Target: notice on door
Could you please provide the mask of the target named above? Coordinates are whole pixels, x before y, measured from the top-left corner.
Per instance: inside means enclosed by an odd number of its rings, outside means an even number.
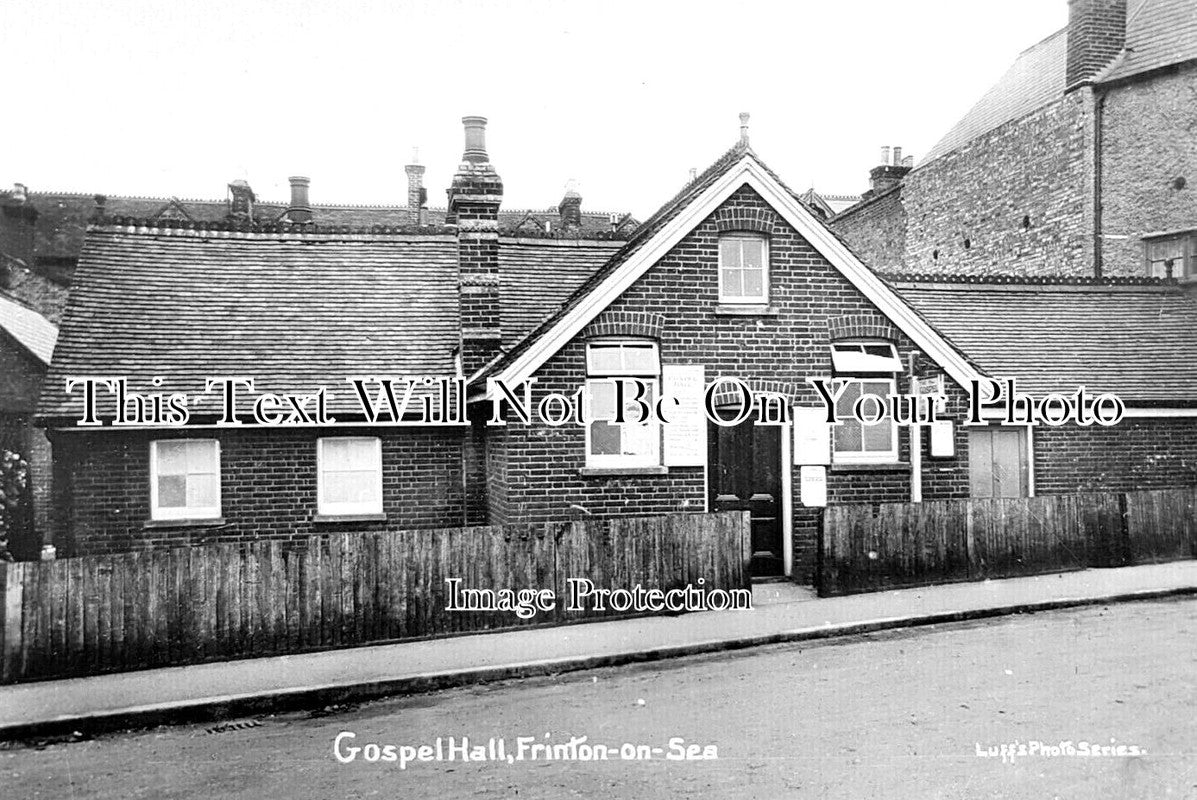
[[[678,398],[679,406],[668,410],[668,424],[662,425],[663,432],[664,462],[665,466],[703,466],[707,461],[707,421],[703,403],[705,375],[703,365],[662,365],[663,394]]]
[[[800,498],[803,505],[807,507],[826,507],[827,501],[826,467],[809,465],[801,467],[800,476]]]

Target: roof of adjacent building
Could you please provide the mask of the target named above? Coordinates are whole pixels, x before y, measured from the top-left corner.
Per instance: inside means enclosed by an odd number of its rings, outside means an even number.
[[[30,203],[40,212],[35,231],[34,253],[38,258],[69,259],[77,257],[84,241],[87,225],[97,212],[96,195],[83,193],[29,192]],[[507,233],[548,238],[626,238],[638,223],[632,215],[625,212],[613,213],[583,210],[579,229],[562,230],[557,207],[540,210],[504,209],[500,211],[500,229]],[[201,223],[223,222],[229,217],[230,204],[223,200],[105,196],[102,216],[164,221],[173,220]],[[445,225],[445,208],[424,208],[420,217],[410,206],[312,205],[313,223],[323,227],[335,226],[359,229],[377,226],[401,227],[419,224],[434,228]],[[254,221],[264,225],[278,222],[289,208],[287,203],[259,201],[254,203]]]
[[[1110,82],[1122,80],[1160,68],[1197,59],[1197,0],[1141,0],[1128,13],[1126,46],[1122,52],[1104,72],[1098,75],[1098,82]]]
[[[1020,118],[1044,106],[1064,94],[1065,84],[1067,29],[1062,29],[1022,52],[1006,72],[956,124],[923,157],[920,166],[958,149],[980,136],[1006,123]]]
[[[1115,281],[1028,281],[1015,279],[999,282],[930,278],[925,282],[912,282],[909,277],[893,277],[894,286],[920,313],[989,375],[996,378],[1017,378],[1020,391],[1038,395],[1056,391],[1071,394],[1082,384],[1091,392],[1113,392],[1129,403],[1181,405],[1197,400],[1197,360],[1193,359],[1194,332],[1197,328],[1197,299],[1192,291],[1169,282],[1147,279]]]
[[[1005,124],[1024,117],[1063,96],[1066,88],[1067,49],[1068,29],[1064,28],[1022,52],[1008,70],[981,98],[923,157],[920,166],[963,147],[975,139]],[[1119,81],[1166,67],[1197,59],[1197,0],[1131,0],[1128,7],[1125,48],[1094,80],[1099,83]]]
[[[456,236],[449,234],[304,232],[202,230],[180,225],[140,225],[93,225],[83,248],[53,364],[38,409],[45,418],[77,417],[81,409],[79,396],[65,393],[66,376],[125,376],[134,391],[181,392],[203,401],[191,409],[194,415],[216,414],[215,395],[203,393],[208,376],[253,376],[256,391],[307,393],[325,385],[333,394],[330,412],[358,410],[349,376],[453,375],[460,332]],[[499,262],[505,270],[500,324],[517,339],[611,255],[617,243],[503,238]]]
[[[4,292],[0,292],[0,330],[7,334],[44,365],[50,365],[58,336],[58,330],[56,326],[31,307]]]

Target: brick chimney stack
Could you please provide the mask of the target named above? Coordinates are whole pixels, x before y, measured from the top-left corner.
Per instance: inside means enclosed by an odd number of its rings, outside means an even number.
[[[427,201],[427,192],[423,185],[423,178],[425,171],[425,167],[418,163],[418,149],[413,154],[412,163],[405,166],[408,183],[407,204],[412,213],[412,219],[421,225],[423,221],[422,211]]]
[[[306,223],[312,221],[312,210],[309,203],[309,196],[310,178],[301,176],[293,176],[289,178],[291,189],[291,200],[287,212],[287,216],[290,221],[296,223]]]
[[[882,193],[896,185],[911,171],[913,163],[913,157],[902,158],[902,148],[898,146],[892,147],[892,156],[890,146],[883,146],[881,150],[882,164],[870,170],[870,187],[869,197]]]
[[[1094,77],[1118,55],[1125,45],[1127,8],[1126,0],[1070,0],[1067,39],[1066,72],[1066,89],[1070,90],[1091,82]]]
[[[256,199],[254,192],[246,180],[238,179],[228,184],[229,196],[229,216],[233,221],[253,222],[253,205]]]
[[[498,354],[501,346],[499,269],[498,262],[498,216],[503,194],[503,183],[489,160],[485,143],[486,117],[468,116],[462,119],[465,135],[465,144],[462,161],[448,191],[447,223],[457,225],[462,369],[467,378]]]
[[[575,230],[581,227],[582,220],[581,209],[582,198],[577,189],[576,181],[571,180],[567,183],[565,194],[559,204],[559,213],[562,226],[565,230]]]

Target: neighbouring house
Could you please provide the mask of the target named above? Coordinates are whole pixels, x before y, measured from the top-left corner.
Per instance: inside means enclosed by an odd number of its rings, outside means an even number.
[[[1182,364],[1163,382],[1155,367],[1187,342],[1194,318],[1193,294],[1172,282],[1144,279],[1109,288],[1073,280],[1073,315],[1018,304],[1048,286],[901,284],[885,279],[855,255],[751,149],[745,120],[737,143],[626,238],[524,238],[502,228],[503,181],[488,158],[482,118],[467,117],[466,144],[443,225],[345,231],[312,224],[103,219],[89,227],[38,418],[53,440],[59,512],[54,540],[63,552],[81,554],[200,542],[296,539],[323,532],[436,527],[478,523],[557,523],[579,518],[730,509],[752,513],[754,572],[812,581],[821,504],[1075,492],[1098,485],[1183,485],[1193,483],[1197,445],[1197,373]],[[969,386],[987,377],[1025,379],[1024,391],[1074,391],[1073,381],[1126,394],[1128,420],[1102,431],[1069,424],[1041,434],[1022,425],[966,425]],[[357,407],[348,376],[460,376],[467,384],[462,425],[383,425]],[[254,390],[309,394],[328,386],[334,423],[314,416],[294,426],[220,425],[222,391],[205,391],[205,378],[253,377]],[[125,377],[125,412],[168,416],[171,392],[190,397],[188,425],[112,426],[119,398],[99,390],[100,426],[82,426],[82,387],[67,391],[68,377]],[[914,386],[942,400],[935,426],[861,423],[851,413],[857,397],[906,393]],[[652,398],[678,398],[668,424],[616,425],[616,378],[640,380]],[[524,387],[534,402],[588,388],[586,424],[520,420]],[[741,386],[763,403],[736,425],[713,425],[704,412],[704,387],[711,385],[710,409],[729,420],[741,406]],[[811,379],[820,377],[839,393],[833,427]],[[1101,358],[1065,371],[1070,347],[1091,347]],[[1039,351],[1030,349],[1037,325],[1056,329]],[[1137,328],[1151,321],[1159,334],[1136,339]],[[779,425],[752,424],[780,408]],[[1088,341],[1104,324],[1106,348]],[[302,400],[311,415],[321,402]]]
[[[832,226],[874,269],[907,274],[961,274],[1049,276],[1148,276],[1190,279],[1197,275],[1197,152],[1193,133],[1197,120],[1197,0],[1070,0],[1068,26],[1021,53],[1006,73],[917,164],[883,150],[882,163],[870,172],[871,187],[860,202],[835,216]]]
[[[26,488],[8,544],[11,555],[20,558],[38,558],[43,534],[47,532],[50,489],[50,447],[43,430],[32,424],[39,393],[54,350],[57,329],[53,322],[64,298],[54,286],[30,269],[37,212],[29,203],[25,187],[19,184],[10,191],[0,193],[0,450],[18,454],[28,466]]]

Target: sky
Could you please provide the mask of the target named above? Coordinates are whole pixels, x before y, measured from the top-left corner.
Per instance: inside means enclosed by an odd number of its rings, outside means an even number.
[[[992,4],[956,0],[700,1],[437,0],[433,2],[349,0],[192,0],[188,2],[113,0],[5,0],[0,8],[0,46],[8,65],[5,89],[6,123],[0,137],[0,187],[20,182],[36,190],[186,198],[223,198],[231,180],[247,179],[261,200],[286,200],[289,175],[309,176],[313,204],[405,204],[405,167],[418,154],[432,206],[441,206],[462,152],[462,115],[486,115],[489,157],[505,183],[504,208],[545,208],[556,204],[572,180],[590,211],[630,211],[643,220],[683,186],[691,168],[704,169],[739,138],[739,112],[748,111],[752,147],[792,188],[840,195],[863,192],[882,145],[899,146],[917,161],[1004,72],[1018,54],[1066,24],[1067,0],[1008,0]]]

